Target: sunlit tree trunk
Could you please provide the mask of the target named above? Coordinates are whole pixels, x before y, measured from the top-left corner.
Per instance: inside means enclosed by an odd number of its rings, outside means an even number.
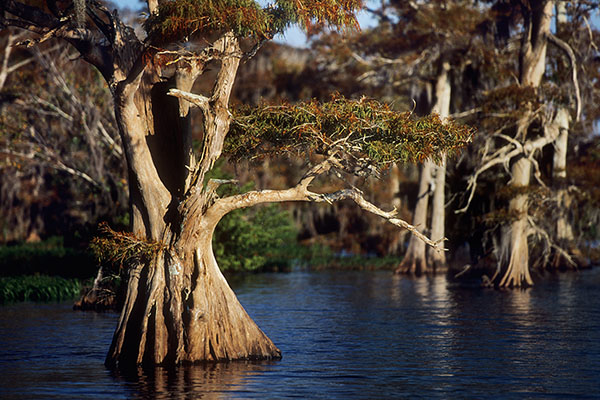
[[[503,258],[507,260],[507,264],[502,277],[499,283],[499,287],[516,287],[533,284],[529,271],[529,255],[527,238],[528,238],[527,204],[528,198],[527,194],[519,194],[509,201],[509,215],[514,215],[515,220],[511,222],[509,226],[504,228],[503,239],[509,247],[503,248],[504,253]],[[530,182],[531,170],[531,161],[525,157],[520,157],[511,168],[511,176],[512,174],[511,187],[516,189],[527,188]]]
[[[439,164],[435,166],[435,187],[432,202],[431,239],[435,241],[442,240],[445,236],[445,194],[446,172],[446,155],[443,155]],[[441,71],[437,79],[435,91],[436,97],[436,102],[432,112],[437,112],[442,120],[446,119],[450,115],[451,83],[448,74],[451,66],[445,62],[442,66]],[[436,272],[447,270],[446,257],[444,252],[428,249],[428,265]]]
[[[400,169],[397,164],[393,164],[390,170],[389,187],[389,191],[391,198],[391,205],[393,209],[400,210],[402,206],[400,196]],[[389,254],[398,254],[401,250],[403,241],[406,235],[406,231],[396,231],[392,233],[392,238],[388,247],[387,252]]]
[[[568,110],[564,107],[560,107],[557,112],[553,122],[553,128],[559,131],[556,139],[554,143],[554,149],[552,174],[554,190],[556,190],[557,212],[556,226],[555,227],[557,244],[566,250],[576,251],[573,246],[574,238],[572,227],[569,218],[569,210],[572,202],[566,186],[567,170],[567,154],[570,119]],[[559,1],[555,1],[556,17],[556,30],[558,31],[562,25],[567,23],[566,3]],[[572,266],[572,263],[568,262],[562,254],[555,253],[552,262],[552,266],[556,268],[568,265]],[[577,68],[575,64],[571,68]]]
[[[231,117],[227,109],[231,90],[239,63],[240,52],[237,41],[232,35],[225,34],[213,45],[223,56],[211,98],[201,98],[204,138],[202,158],[196,163],[191,155],[188,100],[167,96],[168,89],[176,88],[187,92],[202,71],[193,69],[179,70],[167,85],[147,73],[140,77],[138,84],[121,84],[115,92],[116,113],[127,155],[130,179],[130,192],[134,231],[148,240],[163,244],[162,250],[157,253],[148,265],[141,264],[131,268],[127,296],[107,359],[107,365],[130,364],[168,364],[206,360],[259,359],[280,357],[280,352],[247,314],[219,270],[212,248],[212,238],[215,227],[223,215],[210,213],[215,187],[203,188],[204,176],[220,155]],[[180,160],[175,166],[171,160]]]
[[[528,205],[528,197],[526,193],[519,193],[509,202],[508,213],[513,220],[509,225],[503,229],[502,237],[500,266],[501,276],[498,287],[512,287],[529,286],[533,284],[529,271],[529,250],[528,243],[529,225],[527,219]],[[550,23],[552,14],[553,2],[548,0],[530,1],[530,6],[525,15],[524,29],[521,46],[520,59],[520,85],[538,88],[544,73],[547,44],[547,36],[550,32]],[[509,185],[517,191],[524,191],[530,185],[531,169],[531,162],[526,156],[520,156],[513,163],[511,167],[511,180]],[[533,118],[531,110],[523,110],[523,114],[517,123],[516,139],[526,144],[529,131]]]
[[[556,224],[557,234],[557,239],[561,242],[571,242],[574,238],[573,231],[567,216],[569,206],[571,202],[565,185],[565,181],[567,177],[566,168],[567,149],[568,141],[569,117],[568,111],[564,108],[560,108],[557,113],[555,120],[557,127],[560,131],[557,139],[554,144],[553,171],[553,177],[558,188],[557,199],[558,197],[559,213]]]
[[[431,239],[436,241],[445,237],[445,190],[446,158],[444,154],[439,165],[429,160],[424,163],[421,170],[418,197],[413,218],[413,223],[422,233],[427,230],[427,222],[429,198],[432,197]],[[411,237],[404,258],[395,273],[421,274],[445,270],[446,266],[445,253],[434,250],[426,254],[426,249],[423,243]],[[432,112],[438,113],[442,120],[448,117],[450,104],[451,87],[448,75],[450,64],[443,62],[436,80],[435,91],[435,102],[432,108]]]
[[[432,182],[431,172],[435,165],[432,161],[426,161],[421,168],[418,197],[413,216],[412,224],[422,233],[426,232],[427,224],[427,214]],[[428,272],[425,247],[425,243],[411,235],[405,256],[395,272],[406,274],[423,274]]]
[[[556,191],[556,199],[557,203],[556,216],[556,239],[558,246],[564,249],[572,251],[576,251],[573,244],[574,238],[573,230],[569,218],[570,209],[572,201],[568,192],[566,185],[567,172],[566,171],[567,148],[568,146],[569,114],[566,108],[560,108],[554,120],[555,129],[559,130],[558,136],[554,144],[553,169],[553,185]],[[562,254],[556,253],[552,262],[552,267],[574,266]]]

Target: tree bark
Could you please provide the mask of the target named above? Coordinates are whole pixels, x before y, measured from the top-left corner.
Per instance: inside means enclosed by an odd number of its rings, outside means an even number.
[[[218,268],[212,249],[212,238],[215,227],[222,216],[206,216],[215,200],[215,187],[204,186],[204,177],[219,157],[231,119],[228,109],[229,98],[241,56],[237,38],[226,32],[212,44],[212,51],[219,55],[220,67],[210,98],[187,93],[203,68],[179,68],[168,81],[159,79],[160,72],[147,67],[137,77],[128,72],[115,91],[115,107],[129,167],[133,230],[149,241],[160,243],[162,249],[147,263],[131,267],[126,300],[106,361],[109,366],[133,364],[176,364],[185,362],[280,358],[281,353],[268,337],[261,331],[244,310]],[[203,142],[201,158],[196,162],[192,155],[189,119],[189,101],[198,106],[203,114]]]
[[[556,232],[555,231],[557,245],[571,253],[579,253],[574,244],[574,236],[571,224],[569,218],[569,212],[572,201],[566,187],[567,168],[567,155],[570,118],[568,110],[564,107],[560,107],[557,112],[553,122],[553,128],[559,130],[557,137],[554,143],[554,149],[552,173],[553,181],[553,186],[556,191],[557,211],[557,217],[555,226]],[[567,23],[567,19],[566,4],[558,1],[555,4],[556,21],[555,19],[556,31],[558,32],[562,25]],[[550,266],[554,268],[569,267],[574,267],[572,260],[567,260],[563,254],[559,252],[555,252]],[[574,83],[577,94],[578,90],[578,80],[576,79],[577,67],[574,61],[574,54],[569,54],[573,52],[568,47],[566,52],[570,55],[574,76]],[[577,96],[577,108],[576,119],[579,119],[580,101],[579,96]]]
[[[527,239],[528,233],[527,208],[528,194],[519,194],[509,201],[509,215],[515,215],[515,219],[508,227],[504,227],[503,237],[506,248],[503,248],[503,258],[507,260],[505,269],[502,277],[499,283],[499,287],[510,287],[531,286],[533,283],[529,271],[529,252]],[[526,157],[522,156],[511,166],[511,174],[512,176],[511,187],[516,188],[527,188],[529,184],[531,172],[531,161]]]
[[[247,314],[218,268],[212,249],[212,236],[216,222],[200,217],[198,235],[193,242],[179,240],[173,245],[156,255],[150,265],[132,268],[126,302],[106,361],[111,366],[122,364],[176,364],[184,362],[215,361],[242,359],[272,359],[281,357],[280,351]]]
[[[439,165],[435,165],[435,189],[433,194],[432,205],[431,230],[431,239],[435,241],[441,240],[445,238],[445,198],[446,164],[446,156],[443,155]],[[428,253],[429,266],[437,273],[447,270],[447,266],[445,252],[436,251],[432,249],[427,249]]]
[[[554,143],[553,170],[553,186],[556,191],[556,200],[557,204],[556,215],[555,231],[557,245],[564,249],[570,253],[579,253],[574,245],[574,236],[572,227],[569,216],[572,199],[571,199],[566,186],[566,181],[567,175],[566,170],[567,146],[568,148],[569,112],[564,108],[559,108],[553,123],[559,131],[557,138]],[[565,258],[564,254],[555,251],[551,264],[552,268],[574,267],[573,261]]]
[[[400,197],[400,169],[397,164],[393,164],[390,170],[389,191],[391,198],[391,205],[393,209],[400,210],[402,206],[402,203]],[[387,254],[397,255],[401,251],[406,233],[406,231],[395,231],[393,234],[387,249]]]

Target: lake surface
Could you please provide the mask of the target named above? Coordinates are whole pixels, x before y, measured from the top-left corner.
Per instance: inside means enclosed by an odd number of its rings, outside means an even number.
[[[388,272],[296,272],[284,274],[263,274],[234,279],[232,285],[248,312],[284,353],[281,361],[266,363],[229,363],[118,373],[107,370],[102,364],[118,318],[115,313],[72,312],[71,303],[47,304],[17,304],[0,306],[0,399],[195,398],[318,399],[451,398],[600,398],[600,267],[576,273],[567,273],[537,278],[535,287],[527,290],[498,291],[457,285],[439,277],[408,278],[395,276]]]

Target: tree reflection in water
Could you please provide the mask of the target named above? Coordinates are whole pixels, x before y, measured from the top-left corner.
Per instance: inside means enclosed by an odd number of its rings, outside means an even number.
[[[255,376],[263,373],[274,361],[239,362],[228,362],[189,364],[182,365],[175,368],[149,367],[140,367],[126,370],[122,369],[112,371],[113,379],[123,381],[132,391],[130,398],[138,398],[142,399],[151,398],[155,399],[170,398],[188,398],[192,399],[229,397],[226,393],[237,392],[244,392],[245,385]]]

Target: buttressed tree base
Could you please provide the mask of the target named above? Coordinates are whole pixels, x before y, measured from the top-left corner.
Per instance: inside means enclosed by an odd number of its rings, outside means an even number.
[[[86,1],[84,11],[65,2],[47,1],[37,7],[11,0],[1,3],[2,24],[30,30],[36,35],[24,44],[31,45],[53,38],[66,40],[80,52],[82,58],[102,72],[111,92],[129,174],[129,190],[132,221],[131,236],[113,235],[116,256],[126,260],[129,276],[127,298],[105,363],[110,366],[146,364],[155,365],[212,360],[261,359],[281,358],[281,352],[246,313],[220,271],[212,249],[213,231],[222,217],[233,210],[268,202],[296,201],[331,202],[346,199],[394,224],[409,230],[430,245],[438,246],[391,212],[385,212],[366,200],[359,189],[345,185],[346,174],[370,175],[389,163],[423,161],[458,149],[470,141],[472,132],[469,128],[441,121],[436,115],[416,120],[411,114],[399,114],[373,100],[348,100],[337,96],[325,104],[310,102],[296,106],[286,105],[230,110],[229,98],[241,59],[252,56],[263,43],[291,24],[326,26],[342,29],[357,28],[355,13],[362,5],[356,0],[295,1],[281,0],[264,8],[252,0],[224,0],[208,2],[200,0],[148,1],[149,15],[144,25],[147,35],[143,40],[113,12],[97,1]],[[256,191],[220,198],[215,190],[227,181],[205,179],[217,159],[223,155],[236,159],[292,152],[310,153],[312,162],[298,184],[288,189]],[[203,73],[209,64],[219,70],[208,95],[192,94],[192,88],[197,79],[207,79]],[[314,193],[309,186],[319,175],[339,180],[341,189],[328,193]],[[191,105],[202,113],[201,128],[193,129],[190,118]],[[192,147],[192,131],[203,132],[199,153],[195,153]],[[241,48],[241,38],[254,43],[248,49]]]

